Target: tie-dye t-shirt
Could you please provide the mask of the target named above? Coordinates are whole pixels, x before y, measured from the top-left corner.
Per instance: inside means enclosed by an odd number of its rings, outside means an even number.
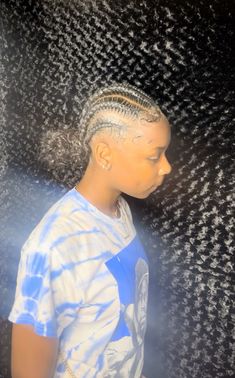
[[[120,218],[112,218],[102,212],[92,204],[73,187],[51,207],[32,232],[22,248],[17,280],[16,297],[8,320],[13,322],[33,325],[35,333],[44,336],[55,336],[59,338],[59,351],[54,378],[76,377],[83,378],[112,378],[140,378],[143,366],[144,338],[146,327],[146,313],[148,293],[148,260],[134,226],[129,205],[123,197],[119,195]]]

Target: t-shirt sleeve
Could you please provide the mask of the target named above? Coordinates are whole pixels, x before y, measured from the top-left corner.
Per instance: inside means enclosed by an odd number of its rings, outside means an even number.
[[[48,252],[37,250],[33,250],[32,247],[28,248],[23,246],[19,263],[16,288],[15,299],[8,319],[13,323],[26,324],[32,325],[35,331],[38,335],[51,337],[53,336],[57,336],[57,329],[53,296],[53,289],[51,285],[51,277],[50,256]]]

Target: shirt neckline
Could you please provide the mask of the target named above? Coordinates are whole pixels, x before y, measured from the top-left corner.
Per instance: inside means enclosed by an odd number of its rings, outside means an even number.
[[[91,210],[99,216],[107,220],[115,223],[124,221],[123,220],[124,215],[123,212],[123,204],[121,199],[122,199],[121,195],[119,196],[118,201],[120,213],[120,217],[117,218],[117,217],[114,218],[106,214],[100,210],[95,206],[86,198],[78,191],[77,191],[75,187],[71,189],[75,194],[77,196],[85,202],[91,209]]]

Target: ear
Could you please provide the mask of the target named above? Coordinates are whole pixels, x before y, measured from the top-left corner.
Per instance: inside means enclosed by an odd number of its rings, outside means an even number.
[[[102,141],[96,141],[98,142],[94,144],[93,153],[94,158],[98,165],[102,167],[102,166],[106,166],[110,165],[111,161],[112,151],[111,147],[108,142]]]

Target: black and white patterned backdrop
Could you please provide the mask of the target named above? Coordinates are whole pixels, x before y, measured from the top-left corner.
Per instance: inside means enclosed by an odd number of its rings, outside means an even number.
[[[235,60],[233,55],[234,37],[234,1],[200,0],[144,0],[140,1],[106,0],[67,1],[57,0],[1,0],[1,62],[0,187],[0,368],[0,378],[9,378],[10,342],[11,327],[6,319],[13,301],[20,248],[30,232],[53,202],[67,191],[68,187],[62,177],[56,182],[38,160],[38,142],[44,130],[76,127],[82,106],[87,96],[99,86],[113,81],[128,82],[142,88],[153,97],[167,115],[172,125],[172,141],[168,154],[173,170],[161,188],[144,201],[125,196],[132,209],[135,224],[151,262],[151,274],[144,374],[149,378],[203,378],[232,377],[235,371],[234,332],[234,179],[234,72]]]

